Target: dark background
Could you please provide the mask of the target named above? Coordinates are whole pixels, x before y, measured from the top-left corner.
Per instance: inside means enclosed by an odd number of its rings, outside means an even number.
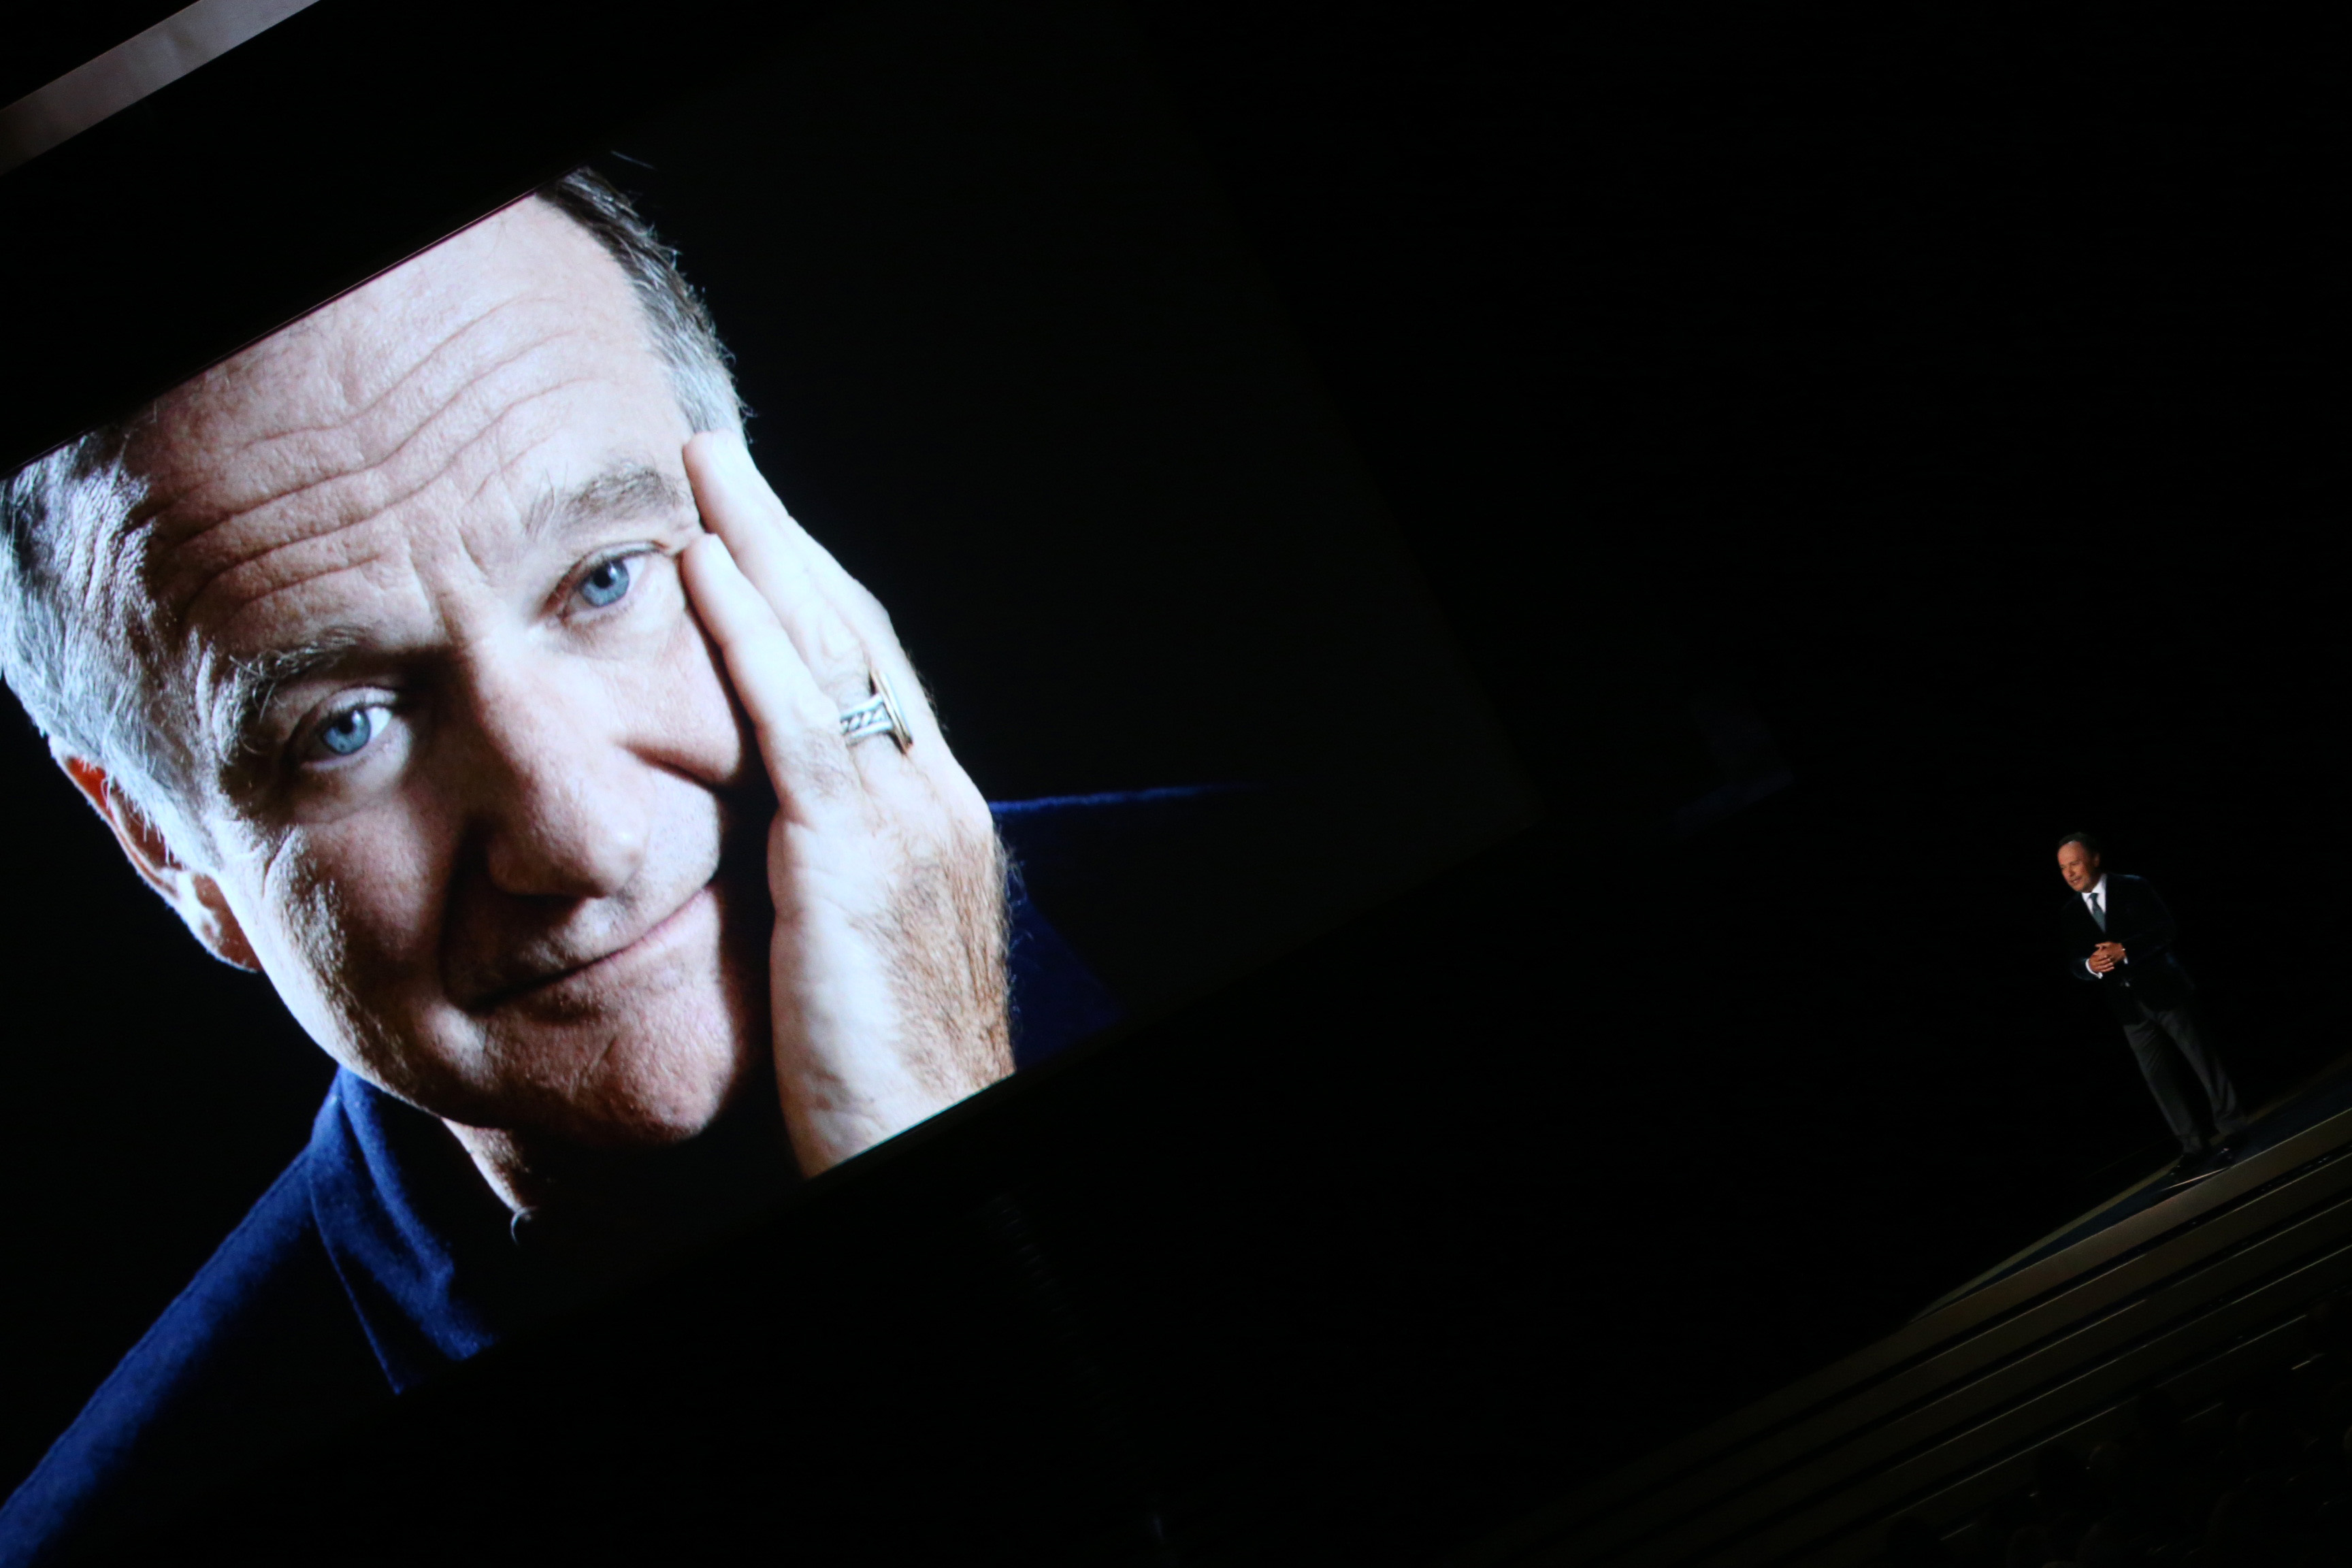
[[[1864,18],[1792,9],[1647,22],[1462,8],[1420,22],[1298,5],[1005,7],[1007,56],[966,31],[932,68],[978,83],[1076,78],[1157,97],[1306,361],[1549,808],[1547,823],[1165,1026],[1033,1081],[873,1177],[836,1184],[785,1242],[818,1260],[856,1216],[890,1237],[996,1181],[1017,1186],[1144,1451],[1179,1551],[1293,1562],[1308,1542],[1378,1560],[1420,1560],[1853,1348],[2165,1159],[2167,1138],[2113,1025],[2051,952],[2056,837],[2086,826],[2168,896],[2233,1069],[2257,1100],[2334,1059],[2340,749],[2341,153],[2325,38],[2227,35],[2158,7],[2028,16],[1916,8]],[[38,1030],[204,1110],[138,1131],[132,1181],[107,1189],[88,1123],[61,1123],[11,1247],[60,1283],[27,1291],[26,1429],[48,1429],[293,1147],[308,1088],[272,1109],[287,1142],[203,1183],[161,1182],[256,1085],[146,1029],[108,1037]],[[780,377],[755,436],[845,454],[788,493],[813,521],[877,494],[915,509],[948,492],[937,472],[886,472],[867,442],[919,439],[961,465],[953,416],[995,389],[942,383],[905,437],[881,418],[890,384],[835,372],[858,419]],[[48,906],[43,922],[163,948],[165,915]],[[976,1431],[968,1384],[894,1407],[907,1434]],[[737,335],[725,268],[701,265],[683,199],[673,234]],[[84,997],[121,984],[110,945],[63,971]],[[950,317],[963,296],[905,273],[912,320]],[[851,141],[830,178],[905,167],[887,146]],[[513,1357],[468,1386],[483,1409],[535,1374]],[[181,1250],[106,1245],[129,1211]],[[918,123],[939,77],[866,132]],[[1040,144],[1067,146],[1069,121],[1036,118]],[[193,966],[171,989],[230,986]]]

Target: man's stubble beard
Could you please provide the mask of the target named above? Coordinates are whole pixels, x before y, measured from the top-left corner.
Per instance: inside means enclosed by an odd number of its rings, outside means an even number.
[[[780,1177],[790,1173],[772,1067],[768,965],[770,908],[764,886],[746,888],[726,878],[718,890],[726,903],[714,964],[717,984],[705,997],[708,1035],[690,1041],[664,1036],[640,1020],[615,1020],[630,1035],[604,1058],[604,1080],[551,1095],[530,1113],[485,1127],[442,1117],[508,1205],[568,1212],[608,1207],[636,1188],[677,1184],[663,1170],[710,1163],[696,1145],[723,1143],[772,1150]],[[507,1048],[520,1056],[532,1047],[527,1032]]]
[[[488,1047],[499,1062],[492,1079],[514,1097],[512,1110],[499,1120],[541,1139],[592,1149],[656,1148],[690,1138],[744,1098],[748,1074],[769,1068],[772,1044],[768,960],[773,912],[764,884],[723,871],[707,889],[717,912],[714,942],[678,954],[668,966],[584,1016],[552,1020],[530,1016],[529,1008],[510,1006],[489,1026]]]

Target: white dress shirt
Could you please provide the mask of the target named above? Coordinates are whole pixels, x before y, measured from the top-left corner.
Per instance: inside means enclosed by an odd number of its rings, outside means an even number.
[[[2098,912],[2111,917],[2113,911],[2104,897],[2107,878],[2104,872],[2093,888],[2082,895],[2087,911],[2093,909],[2095,900]],[[2086,972],[2095,978],[2105,979],[2105,974],[2090,967],[2089,958],[2085,957],[2082,962]],[[2102,923],[2095,913],[2095,923]],[[2121,961],[2127,965],[2127,957]]]

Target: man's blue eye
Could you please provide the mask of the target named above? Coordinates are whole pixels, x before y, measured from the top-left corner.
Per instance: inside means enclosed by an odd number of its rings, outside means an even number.
[[[329,752],[337,755],[346,756],[358,752],[373,740],[380,728],[379,710],[373,707],[362,707],[346,710],[327,721],[319,731],[320,743]]]
[[[599,563],[582,581],[580,590],[582,596],[592,605],[601,607],[616,602],[626,594],[631,583],[630,566],[626,558],[617,558]]]

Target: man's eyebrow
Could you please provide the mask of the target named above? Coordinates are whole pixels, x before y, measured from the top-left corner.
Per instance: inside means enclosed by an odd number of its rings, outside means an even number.
[[[279,692],[331,668],[362,646],[364,638],[354,628],[331,628],[294,647],[229,658],[227,673],[218,685],[211,703],[212,732],[226,742],[235,758],[249,760],[256,750],[260,728]]]
[[[522,521],[528,537],[542,540],[607,521],[655,516],[692,509],[691,490],[679,479],[649,464],[631,460],[615,466],[569,489],[547,493],[532,502]]]

